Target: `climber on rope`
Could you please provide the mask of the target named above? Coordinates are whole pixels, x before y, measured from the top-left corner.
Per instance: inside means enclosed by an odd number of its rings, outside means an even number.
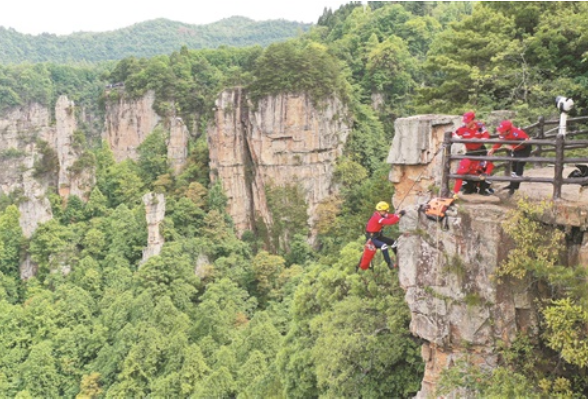
[[[390,205],[382,200],[376,206],[376,210],[366,225],[366,230],[365,234],[367,241],[373,243],[374,247],[380,249],[387,265],[391,270],[398,267],[397,263],[393,264],[389,254],[389,248],[391,247],[396,257],[397,252],[396,245],[396,240],[391,238],[385,237],[382,232],[383,228],[388,225],[397,224],[401,217],[405,215],[405,211],[401,210],[396,214],[389,214]],[[363,255],[358,266],[366,270],[371,259],[365,263],[366,259],[363,257],[367,254]]]

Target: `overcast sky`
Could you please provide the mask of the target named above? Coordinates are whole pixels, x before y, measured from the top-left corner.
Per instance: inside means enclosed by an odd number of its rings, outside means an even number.
[[[286,1],[270,0],[266,1],[258,0],[209,0],[205,1],[189,0],[21,0],[3,0],[0,9],[0,26],[12,28],[21,33],[33,34],[48,33],[63,35],[81,31],[100,32],[113,30],[130,26],[136,23],[161,18],[197,25],[210,23],[233,16],[244,16],[255,20],[282,19],[315,24],[326,6],[334,10],[349,1],[319,0],[290,0]]]

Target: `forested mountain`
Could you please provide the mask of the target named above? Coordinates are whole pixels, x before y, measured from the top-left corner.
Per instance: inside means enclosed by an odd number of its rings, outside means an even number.
[[[129,27],[108,32],[78,32],[68,35],[58,35],[46,33],[38,35],[21,34],[13,29],[0,27],[0,63],[5,64],[48,62],[60,63],[93,62],[116,60],[131,56],[138,57],[150,57],[171,52],[185,46],[191,49],[214,48],[221,46],[243,47],[256,45],[265,46],[273,42],[297,36],[310,28],[310,24],[306,24],[282,20],[255,21],[243,17],[233,17],[205,25],[193,25],[162,19],[158,19],[135,24]]]
[[[202,28],[159,20],[108,33],[30,36],[0,28],[0,60],[11,64],[0,65],[0,113],[36,102],[50,107],[62,93],[75,100],[80,120],[74,145],[84,150],[84,163],[96,169],[96,183],[86,202],[73,195],[64,203],[53,186],[48,194],[54,218],[25,238],[19,225],[18,203],[23,201],[21,193],[0,193],[0,398],[413,398],[424,375],[419,343],[409,332],[409,312],[396,274],[378,260],[375,273],[353,273],[362,247],[365,224],[377,202],[392,197],[385,160],[393,136],[393,119],[419,113],[460,113],[473,108],[482,118],[493,110],[508,109],[516,112],[515,123],[534,122],[539,115],[554,114],[553,98],[561,93],[576,99],[577,113],[586,114],[588,77],[588,2],[367,2],[351,2],[337,10],[326,10],[312,28],[282,21],[256,24],[237,17]],[[307,220],[277,200],[272,211],[280,225],[236,235],[221,186],[210,182],[206,133],[216,97],[224,88],[239,86],[256,98],[283,92],[307,92],[318,105],[327,96],[338,96],[350,109],[351,131],[334,175],[341,192],[319,210],[317,245],[309,246]],[[512,348],[500,350],[496,375],[477,370],[455,369],[445,378],[447,387],[470,382],[481,398],[587,397],[588,393],[586,329],[588,310],[584,290],[560,297],[558,305],[571,318],[557,321],[558,312],[547,306],[545,314],[559,325],[531,338],[522,336]],[[105,102],[139,98],[150,90],[155,92],[154,108],[160,116],[180,116],[191,131],[187,167],[176,177],[170,171],[165,134],[155,129],[138,148],[138,159],[116,163],[111,150],[99,140]],[[161,232],[166,242],[161,253],[140,264],[147,237],[143,196],[147,191],[165,194],[167,211]],[[55,170],[56,156],[48,150],[34,165],[36,176],[43,177]],[[26,254],[39,268],[37,276],[22,282],[18,268]],[[547,267],[537,281],[551,274],[565,282],[576,278]],[[279,229],[289,240],[270,247],[270,234]],[[20,156],[16,149],[0,154],[3,161]],[[106,84],[121,82],[125,89],[104,91]],[[95,66],[77,61],[115,60]]]

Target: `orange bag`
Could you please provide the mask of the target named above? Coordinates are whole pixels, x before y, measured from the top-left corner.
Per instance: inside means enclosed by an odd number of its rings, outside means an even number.
[[[434,220],[440,222],[445,218],[447,209],[453,204],[454,200],[453,198],[446,198],[438,197],[430,200],[422,209],[428,219]]]

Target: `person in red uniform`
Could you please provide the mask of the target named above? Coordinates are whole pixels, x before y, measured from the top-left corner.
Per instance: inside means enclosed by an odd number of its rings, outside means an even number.
[[[472,110],[464,114],[462,118],[463,125],[453,132],[453,137],[464,139],[489,139],[490,135],[485,125],[481,122],[475,120],[475,114]],[[487,149],[483,143],[465,143],[466,151],[466,155],[479,156],[487,156]]]
[[[521,160],[529,156],[531,152],[531,146],[523,143],[530,138],[523,130],[514,126],[510,120],[503,120],[496,129],[499,134],[499,139],[506,140],[514,140],[521,141],[521,143],[508,144],[504,146],[511,152],[511,155],[518,161],[513,161],[512,166],[512,171],[514,175],[521,177],[523,176],[524,168],[526,162]],[[512,182],[502,190],[509,190],[509,195],[514,194],[514,191],[519,189],[520,182]],[[503,145],[497,142],[488,152],[488,155],[493,155],[496,150]]]
[[[456,174],[465,175],[474,175],[485,176],[490,175],[494,167],[492,163],[485,161],[465,159],[462,159],[456,172]],[[454,198],[458,194],[463,185],[463,193],[465,194],[478,193],[482,195],[489,195],[494,193],[489,184],[485,179],[481,181],[465,181],[464,185],[462,179],[457,179],[454,188]]]
[[[390,257],[388,249],[392,246],[395,256],[397,252],[396,247],[396,240],[394,239],[383,236],[382,231],[385,226],[392,225],[398,223],[401,217],[405,215],[405,211],[401,210],[396,214],[389,214],[388,212],[390,208],[389,204],[381,200],[376,206],[376,210],[366,225],[366,239],[371,239],[374,245],[381,250],[383,256],[386,263],[390,269],[397,267],[397,264],[393,264]]]

